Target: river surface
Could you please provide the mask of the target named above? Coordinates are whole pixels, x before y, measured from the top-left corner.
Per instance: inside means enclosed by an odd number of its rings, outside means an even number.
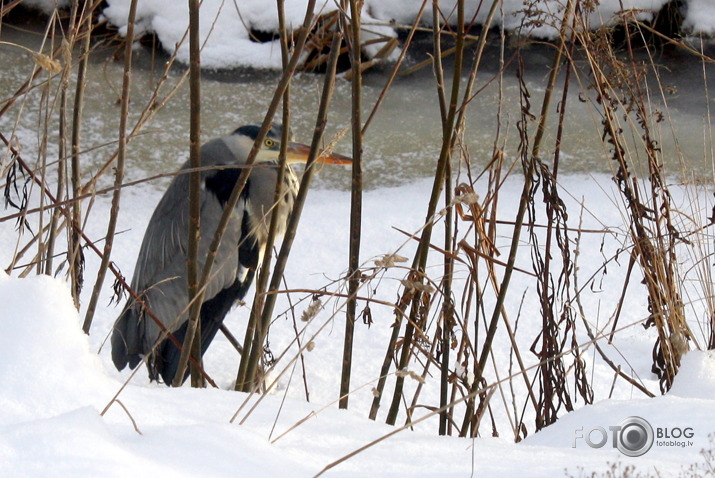
[[[426,68],[396,79],[364,138],[364,169],[366,189],[396,185],[433,174],[441,143],[441,127],[436,85],[431,68]],[[685,52],[670,49],[657,51],[657,76],[650,70],[651,85],[662,84],[663,95],[654,88],[648,102],[655,119],[656,110],[663,113],[663,122],[652,121],[652,133],[658,141],[667,171],[677,179],[713,180],[711,113],[714,67]],[[492,158],[495,144],[505,151],[508,162],[518,157],[519,132],[517,128],[521,104],[513,50],[507,49],[504,58],[510,65],[499,76],[500,50],[498,45],[487,49],[478,76],[476,97],[469,103],[464,148],[476,173]],[[226,134],[243,124],[261,122],[279,78],[279,72],[243,69],[227,71],[204,71],[202,85],[202,138],[207,139]],[[114,153],[118,130],[123,63],[117,50],[101,44],[97,46],[89,66],[82,139],[84,172],[89,177]],[[128,179],[134,179],[176,169],[188,157],[189,105],[188,84],[184,84],[129,145]],[[571,75],[559,167],[565,173],[610,172],[609,146],[602,141],[601,111],[594,103],[590,76],[580,69]],[[20,98],[0,119],[0,130],[7,136],[14,134],[27,160],[41,159],[43,133],[48,130],[47,161],[57,157],[57,121],[59,81],[57,77]],[[297,73],[291,85],[292,128],[298,141],[310,143],[324,76],[320,74]],[[136,47],[132,79],[130,126],[145,108],[161,75],[167,57],[146,47]],[[550,69],[552,49],[535,43],[523,50],[524,76],[533,115],[538,113]],[[17,46],[1,45],[0,58],[4,70],[0,76],[0,99],[9,99],[32,72],[33,63],[29,54]],[[351,125],[351,83],[338,78],[331,105],[326,140]],[[370,69],[363,78],[363,120],[367,117],[389,77],[390,67]],[[38,51],[42,41],[41,32],[29,25],[26,30],[5,24],[0,32],[1,41],[16,43]],[[323,187],[348,188],[351,179],[344,168],[325,167],[316,181]],[[562,92],[556,91],[542,154],[546,163],[551,160],[556,131],[557,108]],[[160,98],[183,77],[185,66],[172,67]],[[427,56],[429,40],[425,37],[406,61],[412,65]],[[336,151],[351,154],[350,132],[339,141]],[[641,132],[624,121],[623,127],[636,144]],[[449,85],[454,72],[449,59],[446,63],[446,78]],[[528,128],[532,135],[536,125],[532,120]],[[465,67],[462,88],[468,75]],[[715,54],[712,46],[705,53]]]

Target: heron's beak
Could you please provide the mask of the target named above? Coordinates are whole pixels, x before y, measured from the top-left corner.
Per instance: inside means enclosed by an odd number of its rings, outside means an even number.
[[[289,163],[296,162],[306,163],[308,159],[310,151],[310,147],[301,143],[289,142],[287,149],[287,160]],[[320,152],[316,162],[347,165],[352,164],[352,158],[335,153]]]

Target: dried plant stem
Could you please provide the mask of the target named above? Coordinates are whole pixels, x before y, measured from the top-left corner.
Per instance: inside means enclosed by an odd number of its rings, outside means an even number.
[[[261,316],[265,302],[265,294],[271,272],[270,265],[272,261],[273,251],[276,237],[278,214],[271,214],[269,227],[258,276],[255,286],[254,299],[249,317],[249,321],[244,342],[247,348],[247,355],[249,360],[253,347],[262,348],[261,342],[263,334],[262,329]],[[286,194],[284,180],[287,166],[286,159],[287,146],[290,139],[289,135],[290,129],[290,81],[286,87],[282,98],[283,110],[283,127],[281,145],[280,163],[277,176],[274,197],[274,204],[278,204],[282,197]],[[285,23],[284,0],[277,0],[279,23],[281,31],[280,38],[283,67],[287,69],[289,60],[288,37]],[[247,367],[249,362],[245,361]]]
[[[49,130],[49,123],[54,107],[54,101],[51,100],[52,81],[54,77],[50,75],[48,79],[44,84],[41,90],[40,100],[41,120],[42,125],[38,124],[38,133],[40,136],[40,141],[38,145],[38,157],[40,178],[41,176],[45,181],[47,177],[47,143],[50,135]],[[40,213],[37,218],[37,226],[41,231],[45,229],[45,196],[40,194]],[[45,234],[37,234],[37,257],[41,258],[46,256]],[[57,17],[52,14],[52,18],[48,21],[43,44],[48,37],[54,37],[56,22],[53,20]],[[35,274],[42,274],[42,259],[35,261]],[[43,57],[39,52],[33,55],[38,65]],[[44,47],[40,47],[41,52]]]
[[[327,116],[334,86],[338,54],[338,47],[341,36],[335,35],[329,60],[318,110],[309,155],[292,211],[272,274],[267,295],[261,316],[261,334],[258,341],[259,347],[254,343],[248,365],[244,383],[254,390],[258,387],[256,372],[258,368],[258,361],[267,332],[268,326],[272,317],[277,295],[269,293],[278,290],[296,234],[299,219],[307,196],[314,171],[313,167],[318,156],[327,120]]]
[[[452,246],[454,239],[452,233],[453,210],[450,206],[451,202],[451,162],[448,162],[445,178],[445,203],[447,214],[445,221],[445,243],[443,288],[442,289],[444,300],[438,335],[441,335],[440,393],[439,399],[440,407],[444,409],[440,416],[438,434],[446,435],[449,422],[450,411],[446,406],[449,401],[449,370],[451,343],[451,337],[454,318],[454,311],[451,299],[451,279],[453,271]],[[443,57],[441,46],[441,30],[437,30],[433,35],[433,47],[435,54],[435,58],[440,58],[440,62],[435,60],[434,69],[438,90],[438,96],[443,132],[447,127],[447,109],[444,88],[444,74],[441,61]],[[438,10],[433,8],[433,22],[438,25]],[[461,73],[455,68],[455,77]],[[460,33],[464,34],[463,28]]]
[[[353,159],[352,168],[350,226],[348,277],[348,285],[349,297],[346,307],[346,319],[343,350],[339,408],[344,409],[348,408],[354,334],[354,326],[356,319],[357,301],[355,297],[359,288],[360,280],[359,276],[362,209],[362,127],[361,112],[362,108],[361,95],[362,84],[361,61],[361,41],[360,36],[362,3],[355,0],[349,0],[350,8],[350,48],[352,67],[352,106],[351,111],[352,133],[352,155]]]
[[[559,168],[560,141],[563,133],[563,125],[566,103],[562,101],[559,116],[557,136],[552,169],[550,175],[545,166],[541,167],[542,187],[551,193],[549,199],[544,201],[547,219],[546,235],[544,248],[545,254],[541,253],[538,241],[532,229],[533,257],[532,261],[538,277],[537,290],[541,306],[542,326],[532,349],[537,356],[553,356],[563,347],[564,341],[560,340],[560,320],[572,323],[568,309],[557,319],[558,312],[554,300],[560,291],[555,290],[551,269],[554,235],[561,233],[561,225],[565,220],[565,211],[556,190],[556,180]],[[536,429],[539,430],[557,421],[558,410],[563,403],[568,411],[573,409],[568,389],[562,386],[564,382],[564,369],[562,361],[556,360],[544,364],[538,375],[540,382],[541,393],[536,412]],[[572,19],[574,2],[569,0],[565,8],[559,35],[559,45],[555,53],[533,144],[531,161],[535,163],[534,168],[540,163],[539,152],[542,143],[552,96],[568,41],[573,47],[575,36],[568,31],[573,31]],[[568,238],[564,235],[558,241],[561,248],[562,274],[568,282],[570,264]],[[570,63],[567,63],[561,100],[567,98],[570,74]],[[540,336],[540,349],[536,351],[537,342]]]
[[[530,199],[530,193],[533,182],[533,177],[536,166],[536,157],[538,156],[549,110],[551,95],[555,85],[561,60],[562,51],[560,47],[555,56],[544,99],[542,103],[542,108],[536,135],[532,144],[531,157],[527,159],[524,168],[524,183],[515,220],[507,263],[498,292],[496,302],[489,322],[480,356],[475,368],[475,383],[481,382],[497,327],[513,271],[519,244],[521,229]]]
[[[114,184],[115,188],[110,209],[110,214],[102,257],[91,297],[86,312],[82,328],[85,333],[89,334],[94,315],[109,263],[113,245],[119,211],[120,202],[125,165],[127,137],[127,120],[129,112],[133,43],[134,37],[134,27],[137,5],[137,0],[132,0],[128,14],[126,39],[121,103],[117,162],[115,169],[115,179]]]
[[[397,314],[398,322],[394,325],[380,372],[380,379],[377,385],[369,415],[369,419],[376,419],[383,394],[385,384],[396,349],[401,327],[401,319],[408,305],[410,300],[418,301],[420,299],[413,299],[412,294],[405,293],[397,309],[400,314]],[[433,34],[435,54],[433,58],[435,72],[437,92],[443,126],[443,142],[447,110],[444,89],[444,82],[440,51],[441,47],[440,38],[441,32],[438,3],[433,3]],[[394,424],[399,406],[402,386],[404,381],[403,377],[397,377],[391,406],[388,412],[387,423]],[[423,237],[425,237],[424,231],[432,221],[432,217],[436,208],[436,199],[434,189],[428,208],[427,221],[423,229]],[[446,158],[441,155],[434,181],[434,188],[441,187],[443,179],[439,177],[440,171]],[[405,347],[408,336],[411,340],[412,329],[410,324],[414,323],[414,316],[411,312],[409,323],[405,332],[405,339],[402,346]],[[413,269],[417,268],[419,248],[413,263]],[[409,347],[402,350],[406,361]],[[409,277],[411,281],[421,280],[421,277]],[[455,65],[455,78],[459,78],[458,70]],[[457,57],[461,60],[462,51]],[[416,310],[413,305],[411,311]],[[463,34],[463,24],[461,28]]]
[[[87,78],[87,67],[89,60],[91,33],[93,29],[91,11],[83,11],[78,22],[78,31],[84,31],[76,82],[72,125],[71,146],[71,184],[73,201],[71,212],[71,226],[68,239],[68,252],[69,272],[71,284],[71,290],[75,305],[79,309],[79,296],[82,288],[84,260],[82,256],[80,235],[82,219],[81,201],[77,199],[81,194],[81,175],[80,152],[81,124],[84,106],[84,96]]]
[[[433,65],[435,59],[429,59],[420,62],[400,72],[400,76],[406,76],[411,74],[426,67]],[[457,47],[452,47],[445,50],[441,51],[439,59],[443,60],[449,56],[454,55],[457,50]],[[465,41],[464,47],[468,47],[478,42],[473,39],[474,40]]]
[[[3,2],[3,3],[0,7],[0,19],[10,12],[17,6],[22,3],[23,0],[13,0],[9,2]]]
[[[57,186],[55,195],[58,201],[62,201],[65,197],[67,174],[67,162],[66,158],[67,148],[67,90],[69,86],[69,77],[71,73],[70,65],[65,64],[63,69],[60,87],[58,130],[59,134],[58,143],[57,182]],[[51,215],[44,268],[44,273],[50,276],[53,272],[53,263],[56,240],[59,232],[60,211],[59,208],[53,208]]]
[[[380,371],[380,377],[376,386],[373,400],[369,414],[370,419],[375,420],[379,409],[383,393],[397,341],[399,336],[400,328],[398,323],[393,329],[391,336],[389,340],[386,352]],[[438,39],[441,31],[437,26],[440,23],[434,20],[438,15],[436,6],[433,6],[433,36]],[[406,305],[404,303],[397,309],[399,318],[403,315]],[[423,2],[420,11],[419,17],[420,19],[427,2]],[[443,83],[438,76],[437,81],[437,88],[442,88]],[[370,122],[374,115],[374,110],[366,121],[366,127]],[[435,70],[442,71],[439,62],[435,63]],[[414,33],[417,23],[416,21],[410,33],[410,38]],[[442,104],[443,96],[439,93],[440,104]],[[439,50],[439,43],[436,43],[435,52]],[[384,97],[385,91],[383,91],[378,102]],[[393,81],[395,71],[389,81]]]
[[[656,396],[651,392],[641,383],[632,377],[623,372],[620,365],[617,366],[608,356],[595,338],[584,312],[580,300],[577,298],[577,303],[579,308],[581,317],[587,334],[592,341],[596,350],[606,364],[613,369],[616,375],[621,377],[637,389],[647,396],[652,398]]]
[[[223,216],[214,236],[210,251],[218,251],[218,244],[228,224],[229,211],[235,207],[246,183],[252,165],[260,144],[268,131],[281,99],[298,65],[313,21],[313,12],[315,8],[315,0],[310,0],[307,6],[302,28],[299,33],[288,65],[283,71],[283,75],[277,86],[260,130],[246,163],[249,167],[240,175],[225,207],[226,211]],[[249,376],[249,362],[253,362],[253,366],[257,366],[257,361],[253,361],[248,357],[252,355],[247,347],[253,347],[248,343],[244,343],[245,352],[241,358],[235,385],[236,390],[252,390],[252,380],[247,380]],[[209,254],[204,266],[203,277],[207,277],[213,263],[214,252]]]
[[[457,24],[456,43],[457,53],[455,57],[454,74],[449,102],[446,101],[446,95],[440,100],[443,122],[442,146],[428,206],[428,213],[413,264],[413,270],[423,273],[426,265],[433,225],[432,219],[445,181],[445,176],[458,136],[463,129],[467,106],[472,97],[472,90],[486,40],[486,33],[482,34],[461,104],[459,100],[459,95],[465,36],[464,5],[461,0],[457,5]],[[401,346],[402,350],[398,365],[400,369],[406,368],[410,358],[410,351],[414,330],[415,316],[410,315],[410,320],[406,326],[405,333]],[[386,421],[394,425],[399,407],[404,381],[397,377],[391,404]],[[381,375],[386,375],[385,366],[389,367],[388,355],[392,356],[398,334],[393,331]],[[488,30],[500,2],[493,1],[483,29]],[[374,400],[371,415],[376,414],[382,390],[378,390],[379,394]],[[439,72],[441,59],[435,55],[435,71]],[[443,82],[440,83],[438,75],[438,95],[443,95]],[[413,300],[419,303],[422,293],[417,293]],[[439,32],[438,19],[433,22],[436,30],[435,35]],[[416,279],[421,282],[421,273]],[[415,314],[417,309],[411,309]],[[438,9],[436,3],[433,8]]]
[[[456,112],[458,101],[462,67],[464,39],[464,0],[459,0],[457,7],[457,25],[458,31],[456,39],[457,45],[451,95],[448,109],[444,109],[446,101],[443,97],[443,83],[438,80],[438,93],[442,110],[442,122],[443,126],[442,145],[427,211],[427,216],[418,247],[413,262],[413,268],[416,273],[415,280],[422,282],[422,274],[425,270],[433,224],[432,218],[436,210],[437,204],[445,179],[445,175],[448,168],[447,163],[451,161]],[[416,320],[417,307],[412,306],[410,316],[410,320],[406,326],[401,353],[397,367],[401,370],[406,369],[409,361],[412,338],[414,333],[414,324]],[[387,415],[386,423],[395,425],[400,404],[405,377],[397,376],[390,408]],[[420,302],[422,293],[418,292],[413,300],[413,305]],[[435,22],[435,36],[439,33],[440,26],[439,22]],[[441,62],[441,58],[435,56],[435,62]],[[440,65],[436,66],[436,70],[441,69]],[[437,4],[433,8],[437,10]]]
[[[393,83],[400,70],[400,68],[411,44],[415,33],[419,28],[422,17],[427,4],[430,0],[422,0],[422,4],[416,16],[415,21],[411,27],[402,47],[402,50],[397,61],[396,62],[389,77],[384,86],[370,113],[364,123],[362,129],[362,134],[364,135],[384,100],[389,89]]]
[[[190,165],[195,170],[190,173],[189,184],[189,196],[188,207],[189,211],[187,255],[187,278],[189,303],[190,303],[187,329],[176,372],[172,386],[179,386],[183,383],[190,354],[198,362],[202,361],[199,316],[203,300],[200,293],[198,255],[200,236],[200,173],[197,168],[201,167],[200,147],[201,149],[200,122],[201,107],[200,80],[199,0],[189,0],[188,4],[189,12],[189,53],[190,57],[189,78],[190,100]],[[200,374],[196,368],[192,366],[190,370],[192,387],[203,387],[204,383]]]
[[[133,417],[129,411],[126,407],[120,400],[116,400],[116,403],[119,404],[131,422],[133,427],[137,434],[142,435],[144,434],[139,430],[139,429]]]
[[[650,318],[646,326],[655,326],[659,335],[653,347],[653,371],[659,375],[662,392],[668,390],[679,367],[681,355],[689,348],[688,341],[693,338],[685,319],[684,309],[677,280],[677,268],[676,245],[683,240],[671,220],[671,198],[665,183],[662,162],[658,148],[650,130],[650,119],[647,112],[641,77],[628,41],[630,61],[626,69],[619,62],[608,63],[615,55],[609,48],[606,52],[585,48],[586,56],[602,106],[604,138],[611,145],[611,156],[615,170],[614,179],[622,195],[630,216],[629,232],[634,245],[634,253],[638,263],[641,267],[649,300]],[[639,187],[639,183],[630,170],[631,155],[626,145],[620,122],[620,109],[632,113],[642,134],[642,144],[647,162],[649,188]],[[610,67],[624,79],[616,83],[608,73]],[[634,120],[627,113],[623,118],[628,121]]]

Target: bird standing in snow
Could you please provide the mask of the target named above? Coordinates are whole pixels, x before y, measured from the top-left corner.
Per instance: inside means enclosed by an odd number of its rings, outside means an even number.
[[[116,322],[111,336],[112,358],[117,370],[136,367],[146,354],[150,379],[172,384],[178,367],[180,351],[145,311],[149,308],[179,342],[183,343],[188,323],[188,287],[186,275],[189,210],[189,174],[177,174],[154,211],[143,239],[131,286],[142,302],[130,298]],[[287,146],[287,164],[283,197],[274,205],[283,127],[274,123],[263,140],[246,183],[218,250],[200,310],[201,350],[203,354],[213,339],[230,308],[245,296],[251,285],[265,248],[271,214],[277,214],[278,235],[285,231],[298,189],[298,182],[290,163],[307,162],[310,147],[291,141]],[[225,206],[236,183],[260,130],[258,125],[246,125],[235,130],[232,134],[209,141],[201,147],[201,164],[205,168],[201,173],[199,262],[204,263]],[[352,159],[336,154],[324,154],[317,161],[338,164],[350,164]],[[191,167],[187,161],[181,169]]]

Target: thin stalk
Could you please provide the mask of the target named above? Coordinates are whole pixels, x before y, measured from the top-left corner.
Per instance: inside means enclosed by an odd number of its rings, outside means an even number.
[[[58,131],[59,135],[58,142],[57,181],[56,197],[58,201],[62,201],[65,197],[67,174],[67,162],[66,158],[67,150],[67,110],[68,102],[67,93],[71,71],[71,56],[70,45],[76,40],[70,37],[70,41],[66,43],[64,50],[66,54],[60,85],[59,114],[58,121]],[[46,247],[47,251],[44,267],[44,273],[47,275],[52,275],[54,254],[56,241],[59,229],[60,213],[59,208],[53,208],[50,223],[48,238]]]
[[[440,22],[438,3],[434,0],[432,13],[433,27],[432,31],[434,55],[433,59],[435,76],[443,131],[447,120],[447,109],[444,88],[444,81],[442,65],[437,59],[441,57],[441,36],[442,30],[439,26]],[[378,412],[385,385],[397,344],[401,327],[401,315],[398,324],[393,329],[388,345],[380,372],[380,378],[377,384],[369,416],[370,419],[375,420]],[[403,310],[406,305],[404,303]]]
[[[84,40],[81,45],[81,51],[75,91],[71,143],[71,176],[72,196],[75,200],[72,204],[71,226],[68,241],[68,261],[70,268],[71,291],[75,306],[79,310],[79,295],[82,288],[82,281],[83,258],[81,252],[80,237],[82,212],[81,201],[75,198],[81,195],[81,176],[80,153],[81,124],[84,106],[84,96],[87,77],[87,67],[89,59],[91,33],[93,27],[91,13],[83,10],[78,27],[80,33],[84,27]]]
[[[47,172],[47,144],[49,136],[48,126],[53,113],[57,97],[51,101],[52,82],[55,76],[48,70],[48,78],[43,84],[40,96],[38,122],[37,128],[38,134],[42,133],[38,145],[38,155],[39,173],[43,180],[48,177]],[[35,274],[41,274],[43,270],[43,259],[48,256],[44,233],[40,232],[37,236],[37,249],[35,265]],[[57,16],[54,12],[48,21],[41,46],[38,51],[44,50],[45,43],[49,38],[53,43],[56,36]],[[40,212],[37,219],[37,226],[40,231],[46,230],[45,220],[46,196],[40,195],[39,202]],[[76,7],[73,6],[71,14],[71,25],[76,16]],[[62,81],[68,66],[64,65],[59,87],[62,88]],[[41,53],[32,53],[37,59]],[[49,222],[53,223],[51,217]]]
[[[355,0],[350,0],[350,47],[352,67],[352,155],[353,159],[352,168],[349,254],[348,275],[348,289],[349,297],[346,306],[346,318],[341,375],[339,408],[348,409],[354,335],[354,326],[356,318],[357,301],[355,297],[359,287],[359,279],[362,203],[362,169],[361,158],[362,154],[361,95],[362,85],[361,62],[361,41],[360,36],[362,3]]]
[[[114,191],[111,204],[109,221],[105,241],[104,249],[91,298],[88,306],[83,325],[83,332],[89,334],[96,307],[106,274],[112,250],[118,216],[125,164],[127,137],[127,126],[129,111],[131,79],[132,57],[135,21],[137,5],[137,0],[132,0],[129,11],[126,37],[122,91],[120,110],[120,119],[117,161],[115,171]]]
[[[303,25],[297,38],[292,56],[275,91],[260,130],[246,161],[246,165],[238,179],[224,208],[224,212],[212,240],[202,272],[201,291],[205,290],[205,286],[208,282],[220,241],[224,234],[230,218],[244,188],[247,181],[259,147],[268,131],[281,99],[300,60],[312,22],[315,0],[309,0]],[[244,386],[246,369],[243,358],[242,359],[236,382],[236,389],[240,390]],[[242,357],[247,356],[246,352]]]
[[[425,224],[413,262],[412,267],[418,274],[418,280],[422,281],[422,275],[425,271],[433,227],[433,218],[444,182],[445,175],[448,168],[447,163],[451,161],[455,120],[459,95],[459,90],[464,52],[464,0],[459,0],[457,7],[457,29],[455,62],[449,106],[446,119],[443,123],[443,137],[441,150],[429,203]],[[398,370],[406,369],[409,361],[411,345],[414,329],[416,308],[413,308],[410,318],[405,330]],[[397,417],[404,385],[404,377],[398,376],[396,382],[391,405],[385,422],[394,426]],[[421,293],[415,295],[414,301],[420,302]],[[435,58],[436,62],[442,60]],[[435,10],[438,5],[434,5]]]
[[[38,157],[39,173],[44,181],[47,176],[47,143],[49,134],[48,129],[49,118],[51,111],[49,96],[50,89],[52,85],[51,79],[48,78],[41,91],[39,106],[41,113],[38,118],[37,130],[39,138],[38,151]],[[41,274],[41,260],[46,255],[44,238],[44,234],[38,234],[36,258],[38,258],[35,265],[35,274]],[[37,226],[40,231],[45,230],[45,199],[44,195],[40,195],[39,201],[40,212],[37,219]],[[46,35],[54,35],[54,31],[47,31]],[[53,20],[50,25],[55,25]]]
[[[214,236],[203,272],[203,284],[207,281],[220,240],[226,228],[229,216],[226,212],[234,208],[247,181],[259,145],[263,140],[271,124],[279,103],[283,96],[297,67],[302,52],[305,46],[312,22],[315,0],[311,0],[307,7],[303,25],[297,39],[289,62],[277,87],[272,101],[269,107],[253,147],[246,162],[247,168],[239,177],[226,206],[226,210]],[[256,323],[250,323],[246,335],[247,339],[244,345],[245,349],[240,362],[235,387],[237,391],[247,390],[251,389],[251,383],[247,379],[251,354],[251,338],[255,333]]]
[[[389,89],[398,73],[401,66],[406,55],[415,33],[418,29],[424,11],[429,0],[422,0],[422,4],[417,14],[414,22],[402,46],[402,50],[396,62],[388,79],[365,122],[362,128],[362,134],[364,135],[380,107]]]
[[[173,386],[179,386],[183,383],[190,353],[198,363],[202,360],[199,317],[202,303],[199,292],[199,278],[198,255],[200,236],[200,172],[196,169],[190,173],[189,184],[189,211],[187,256],[187,271],[188,295],[190,304],[188,325],[176,373],[173,380]],[[199,10],[199,0],[188,0],[189,14],[189,44],[190,66],[189,78],[190,98],[190,163],[192,168],[201,168],[200,107],[200,82],[201,78],[200,65]],[[192,387],[205,387],[204,381],[195,366],[190,369]]]
[[[441,336],[441,345],[442,361],[440,365],[440,407],[445,407],[449,400],[448,387],[449,360],[450,356],[449,351],[451,346],[450,339],[450,327],[447,320],[452,314],[452,310],[447,310],[450,295],[449,291],[450,285],[446,282],[451,275],[453,264],[448,254],[444,254],[444,274],[445,282],[444,286],[445,298],[442,314]],[[441,61],[434,61],[434,72],[437,82],[441,118],[443,131],[447,128],[447,108],[444,87],[444,75]],[[445,197],[449,215],[445,222],[445,249],[448,249],[452,242],[451,233],[452,209],[448,207],[451,202]],[[439,435],[446,435],[450,410],[445,409],[440,415],[439,428]],[[436,29],[434,36],[434,44],[435,58],[442,58],[441,39],[441,29]],[[448,196],[451,189],[449,183],[451,179],[448,174],[445,178],[445,189]],[[435,24],[439,24],[438,12],[436,7],[433,11],[433,20]]]
[[[276,260],[261,318],[262,323],[261,330],[265,332],[272,316],[277,296],[273,292],[280,289],[280,282],[286,267],[288,257],[296,234],[298,223],[308,192],[314,171],[313,166],[317,158],[327,120],[328,109],[333,92],[341,34],[336,34],[334,36],[324,82],[309,155],[301,181],[299,189],[279,253]],[[256,373],[258,366],[259,351],[253,349],[242,385],[253,390],[257,389],[256,380]],[[265,338],[265,334],[260,341],[261,346]]]
[[[311,0],[307,7],[303,25],[296,41],[293,53],[289,62],[277,87],[253,147],[246,162],[247,167],[239,177],[225,208],[225,212],[214,236],[203,272],[203,278],[202,283],[206,283],[221,238],[227,226],[229,217],[228,211],[234,208],[246,183],[259,146],[262,142],[270,126],[279,104],[285,92],[296,69],[306,42],[312,21],[315,4],[315,0]],[[246,378],[248,374],[251,342],[247,341],[244,345],[245,349],[240,362],[235,385],[236,390],[248,389],[250,385]],[[252,337],[255,332],[247,329],[246,337]],[[255,325],[249,323],[249,327],[255,327]]]
[[[446,209],[444,239],[444,261],[443,265],[444,275],[442,286],[443,303],[441,315],[441,325],[437,330],[441,329],[440,346],[441,357],[440,368],[440,408],[444,408],[449,401],[449,366],[454,310],[452,300],[452,280],[454,267],[453,252],[453,220],[451,168],[449,168],[445,177],[445,205]],[[446,435],[448,423],[449,411],[447,408],[440,414],[439,435]]]
[[[566,41],[566,32],[569,26],[568,22],[571,16],[573,1],[568,0],[564,16],[562,21],[560,35],[560,43],[559,47],[556,51],[553,61],[543,101],[536,133],[534,137],[531,156],[538,159],[543,137],[546,127],[549,109],[551,105],[551,99],[559,72]]]
[[[556,212],[552,203],[546,202],[547,227],[544,248],[545,253],[540,268],[538,259],[535,263],[535,271],[540,274],[537,283],[537,291],[540,297],[542,319],[541,340],[541,354],[551,355],[558,343],[559,327],[555,315],[553,299],[557,292],[553,287],[551,270],[552,260],[551,250],[554,241],[555,217]],[[568,35],[568,28],[572,28],[570,24],[573,1],[568,0],[560,31],[560,45],[556,52],[541,112],[541,119],[535,140],[533,157],[538,158],[538,147],[543,137],[551,97],[561,64],[567,41],[574,46],[574,35]],[[547,426],[557,420],[554,400],[568,392],[555,390],[560,361],[556,361],[544,366],[539,375],[541,382],[541,399],[536,410],[537,418],[537,429]],[[560,109],[551,179],[555,184],[558,177],[561,139],[563,135],[563,124],[569,87],[570,69],[571,62],[567,62]],[[537,257],[541,254],[537,248],[533,255]],[[572,408],[567,400],[566,405],[567,409]]]
[[[242,356],[241,365],[245,371],[249,362],[249,358],[254,347],[262,348],[261,339],[260,320],[265,300],[265,293],[270,276],[270,266],[273,254],[273,248],[275,241],[279,215],[271,214],[268,233],[263,251],[263,257],[255,287],[255,293],[245,337],[244,344],[246,353]],[[289,133],[290,119],[290,82],[283,93],[283,128],[281,142],[280,164],[276,180],[273,204],[278,204],[284,194],[284,181],[287,165],[286,160],[287,146],[290,139]],[[289,60],[288,39],[285,21],[284,6],[285,0],[278,0],[277,4],[280,29],[280,39],[283,67],[287,68]]]
[[[522,225],[529,201],[535,167],[535,160],[538,156],[545,129],[552,94],[558,74],[565,41],[562,35],[560,47],[555,55],[542,106],[540,119],[535,136],[530,157],[524,171],[524,183],[515,220],[507,263],[487,331],[480,357],[475,372],[475,383],[479,382],[482,378],[493,340],[506,296],[513,271],[517,253]],[[566,24],[567,17],[562,25]]]
[[[9,2],[3,2],[3,3],[0,7],[0,19],[11,12],[14,8],[23,2],[23,0],[13,0]]]

